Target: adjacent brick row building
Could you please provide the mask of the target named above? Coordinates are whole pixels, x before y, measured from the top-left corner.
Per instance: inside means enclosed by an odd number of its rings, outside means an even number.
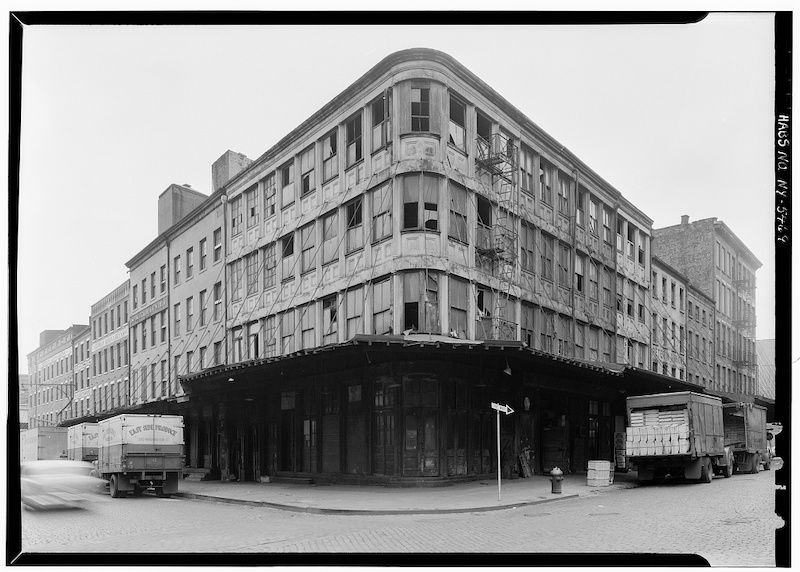
[[[613,458],[614,432],[624,430],[624,396],[632,393],[685,388],[744,398],[755,390],[747,363],[754,316],[752,298],[758,261],[722,223],[712,220],[653,230],[650,217],[452,57],[432,50],[408,50],[390,55],[255,161],[228,150],[212,167],[212,193],[204,196],[187,185],[171,185],[158,199],[159,236],[127,262],[130,279],[91,308],[92,378],[76,390],[70,423],[126,411],[174,412],[187,417],[187,467],[208,477],[256,480],[263,476],[315,479],[426,480],[468,478],[494,473],[494,418],[488,402],[505,400],[519,413],[502,424],[503,472],[516,471],[522,454],[536,473],[554,467],[582,471],[588,458]],[[703,227],[712,234],[688,233],[686,240],[711,242],[707,251],[678,244],[682,231]]]

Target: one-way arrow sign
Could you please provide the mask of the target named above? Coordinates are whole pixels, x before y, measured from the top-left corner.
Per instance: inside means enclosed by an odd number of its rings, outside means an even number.
[[[491,404],[492,409],[496,410],[499,412],[503,412],[508,415],[509,414],[514,413],[514,410],[508,405],[501,405],[497,403],[493,402]]]

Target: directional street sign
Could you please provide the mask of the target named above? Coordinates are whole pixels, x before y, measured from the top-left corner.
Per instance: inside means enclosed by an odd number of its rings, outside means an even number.
[[[503,405],[493,402],[492,401],[491,406],[491,407],[499,412],[502,412],[508,415],[509,414],[514,413],[514,410],[508,405]]]
[[[497,411],[496,418],[497,416],[497,430],[496,434],[497,438],[497,469],[498,491],[498,503],[501,499],[501,462],[500,439],[500,413],[502,412],[508,415],[515,411],[508,405],[502,405],[491,401],[491,408]]]

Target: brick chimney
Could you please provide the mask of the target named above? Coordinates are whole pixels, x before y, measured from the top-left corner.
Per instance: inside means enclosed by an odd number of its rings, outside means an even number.
[[[249,166],[253,161],[243,154],[228,150],[212,164],[212,192],[216,191]]]
[[[689,215],[682,215],[681,218],[681,225],[688,225],[689,223]]]
[[[186,185],[171,184],[166,190],[161,193],[158,200],[158,233],[159,235],[176,223],[202,203],[208,196],[200,193]]]

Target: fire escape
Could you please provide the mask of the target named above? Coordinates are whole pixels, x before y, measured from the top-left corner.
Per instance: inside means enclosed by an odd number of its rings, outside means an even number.
[[[512,214],[516,209],[515,183],[518,171],[518,149],[511,138],[501,133],[494,133],[487,139],[479,135],[476,140],[476,166],[489,175],[490,185],[490,195],[498,204],[492,220],[479,221],[476,255],[479,260],[479,266],[489,269],[494,276],[498,278],[500,286],[493,289],[493,308],[479,308],[479,313],[483,313],[482,321],[491,316],[492,332],[483,332],[486,337],[497,339],[516,339],[517,324],[513,312],[508,310],[511,304],[510,295],[517,264],[518,238],[515,221]]]
[[[756,324],[754,312],[751,309],[753,303],[754,293],[753,282],[748,277],[740,277],[733,281],[735,288],[736,294],[742,298],[747,304],[737,311],[736,317],[733,321],[734,326],[738,333],[742,335],[744,344],[743,347],[737,348],[733,362],[735,367],[740,368],[752,369],[756,366],[755,353],[754,348],[744,346],[754,346],[754,329]]]

